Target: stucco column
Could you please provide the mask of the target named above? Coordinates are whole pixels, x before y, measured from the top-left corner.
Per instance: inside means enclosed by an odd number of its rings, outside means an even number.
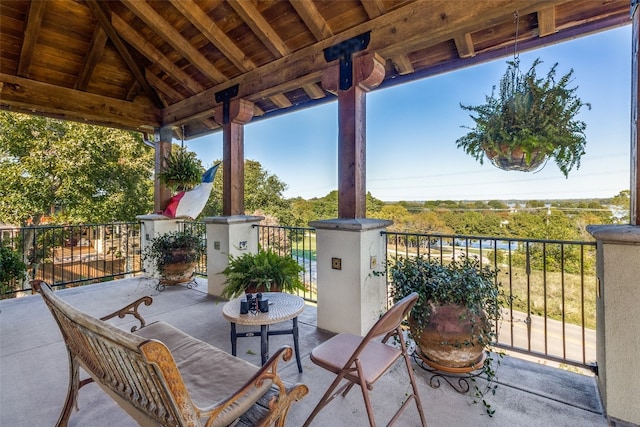
[[[371,219],[336,219],[310,222],[310,226],[316,227],[317,269],[318,290],[317,321],[318,328],[338,333],[346,332],[360,335],[364,335],[387,308],[386,276],[373,274],[384,270],[385,246],[385,237],[380,233],[393,223],[387,220]]]
[[[640,254],[640,227],[629,225],[602,225],[600,226],[588,226],[587,230],[597,239],[597,278],[598,284],[596,305],[597,325],[597,346],[598,386],[607,415],[611,421],[618,421],[640,425]]]
[[[220,272],[227,268],[229,255],[240,256],[245,253],[256,253],[258,249],[258,229],[253,226],[259,224],[264,217],[256,216],[235,215],[234,216],[207,217],[202,220],[206,224],[207,246],[207,260],[208,294],[220,296],[223,289],[223,284],[226,279]]]
[[[172,232],[179,231],[179,223],[184,220],[172,218],[158,214],[151,214],[147,215],[140,215],[135,218],[141,222],[141,250],[144,251],[144,250],[152,239],[160,235],[163,235]],[[146,276],[151,277],[157,274],[155,264],[152,262],[144,262],[143,267]]]

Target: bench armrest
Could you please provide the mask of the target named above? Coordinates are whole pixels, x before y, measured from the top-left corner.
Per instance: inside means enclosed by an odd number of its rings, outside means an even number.
[[[117,316],[119,318],[123,318],[127,315],[131,315],[135,317],[140,323],[140,328],[144,327],[146,323],[143,317],[138,311],[139,306],[144,303],[144,305],[148,306],[152,304],[153,300],[150,296],[145,296],[112,313],[100,318],[100,320],[105,321],[113,318]],[[139,327],[135,325],[131,328],[131,332],[135,332]]]
[[[206,427],[211,426],[220,413],[240,399],[253,387],[261,387],[264,381],[272,381],[274,385],[278,388],[278,395],[272,397],[269,403],[269,412],[260,422],[257,426],[269,426],[273,425],[283,427],[289,408],[294,402],[299,400],[308,393],[308,388],[306,385],[299,383],[287,388],[280,377],[277,372],[277,366],[280,359],[287,361],[291,359],[293,352],[291,347],[285,345],[276,351],[262,367],[244,386],[233,395],[222,402],[215,403],[215,407],[206,408],[201,411],[200,415],[204,417],[208,417]]]

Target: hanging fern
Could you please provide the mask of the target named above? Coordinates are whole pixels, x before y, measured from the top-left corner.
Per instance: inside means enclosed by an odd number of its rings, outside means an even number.
[[[195,153],[188,151],[184,148],[180,148],[171,152],[170,156],[165,159],[165,166],[159,177],[164,184],[176,191],[189,190],[202,181],[203,168],[200,161],[196,157]]]
[[[478,106],[468,106],[460,104],[461,108],[473,112],[470,116],[475,121],[475,127],[466,135],[457,140],[457,147],[463,149],[481,163],[485,154],[491,159],[499,155],[509,156],[512,152],[524,152],[524,160],[526,166],[539,165],[547,156],[552,157],[566,178],[573,167],[579,168],[581,156],[585,153],[586,139],[585,130],[587,124],[574,118],[583,106],[590,108],[590,104],[584,103],[576,95],[577,87],[569,88],[573,74],[573,69],[556,81],[557,62],[550,70],[545,78],[537,78],[536,68],[542,61],[536,59],[526,74],[520,74],[518,60],[508,61],[507,71],[500,80],[498,96],[495,96],[495,85],[490,96],[486,96],[486,103]]]

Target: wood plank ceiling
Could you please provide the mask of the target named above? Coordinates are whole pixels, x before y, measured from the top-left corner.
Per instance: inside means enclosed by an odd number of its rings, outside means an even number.
[[[383,87],[512,54],[515,35],[514,12],[519,13],[518,46],[524,50],[630,23],[630,0],[416,0],[175,0],[157,1],[135,0],[0,0],[0,108],[147,132],[166,126],[184,129],[186,139],[221,129],[212,116],[218,105],[213,94],[239,83],[239,97],[255,102],[255,120],[334,99],[320,84],[323,71],[329,66],[323,56],[323,49],[370,30],[372,38],[367,51],[379,53],[386,61],[386,75]]]

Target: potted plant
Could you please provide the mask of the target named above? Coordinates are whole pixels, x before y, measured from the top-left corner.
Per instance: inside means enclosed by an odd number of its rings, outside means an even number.
[[[271,249],[259,249],[257,253],[246,253],[240,256],[229,256],[228,266],[220,273],[226,276],[222,296],[229,300],[245,293],[266,292],[274,292],[278,291],[291,293],[306,290],[299,274],[304,271],[303,267],[294,259],[289,256],[280,255]]]
[[[486,96],[486,103],[478,106],[459,105],[477,115],[470,114],[476,125],[465,135],[457,140],[457,147],[463,149],[482,164],[485,154],[496,167],[506,170],[532,171],[538,168],[550,157],[554,158],[557,165],[566,178],[573,167],[579,168],[581,156],[585,153],[586,138],[585,133],[586,123],[574,119],[584,105],[590,108],[589,104],[583,102],[576,94],[577,87],[568,87],[572,80],[573,69],[556,81],[557,63],[550,69],[545,78],[537,78],[536,68],[542,61],[536,59],[527,73],[522,74],[519,69],[519,60],[508,61],[507,71],[500,80],[498,96],[494,86],[491,96]]]
[[[206,250],[199,236],[188,229],[182,231],[170,232],[156,237],[151,240],[142,252],[142,259],[148,262],[152,262],[155,266],[156,270],[160,275],[159,285],[175,285],[185,283],[191,281],[199,260],[202,255]]]
[[[200,161],[193,152],[188,151],[183,147],[173,150],[169,156],[165,159],[164,166],[159,175],[159,180],[174,192],[185,191],[191,189],[202,181],[203,167]]]
[[[20,254],[9,247],[0,242],[0,295],[2,295],[13,290],[26,279],[27,275],[26,270],[26,265],[22,260]]]
[[[486,387],[481,388],[475,381],[475,376],[471,377],[475,392],[474,402],[482,400],[488,414],[492,415],[494,411],[484,399],[484,393],[497,387],[493,383],[496,373],[492,365],[493,357],[488,347],[495,342],[497,336],[494,328],[501,316],[500,303],[505,298],[496,280],[497,272],[488,266],[484,266],[475,258],[463,258],[446,264],[420,256],[405,258],[397,258],[389,268],[391,282],[391,294],[395,302],[416,291],[420,296],[409,317],[409,329],[411,337],[415,341],[418,355],[427,365],[436,370],[451,374],[465,374],[482,369],[487,382]]]

